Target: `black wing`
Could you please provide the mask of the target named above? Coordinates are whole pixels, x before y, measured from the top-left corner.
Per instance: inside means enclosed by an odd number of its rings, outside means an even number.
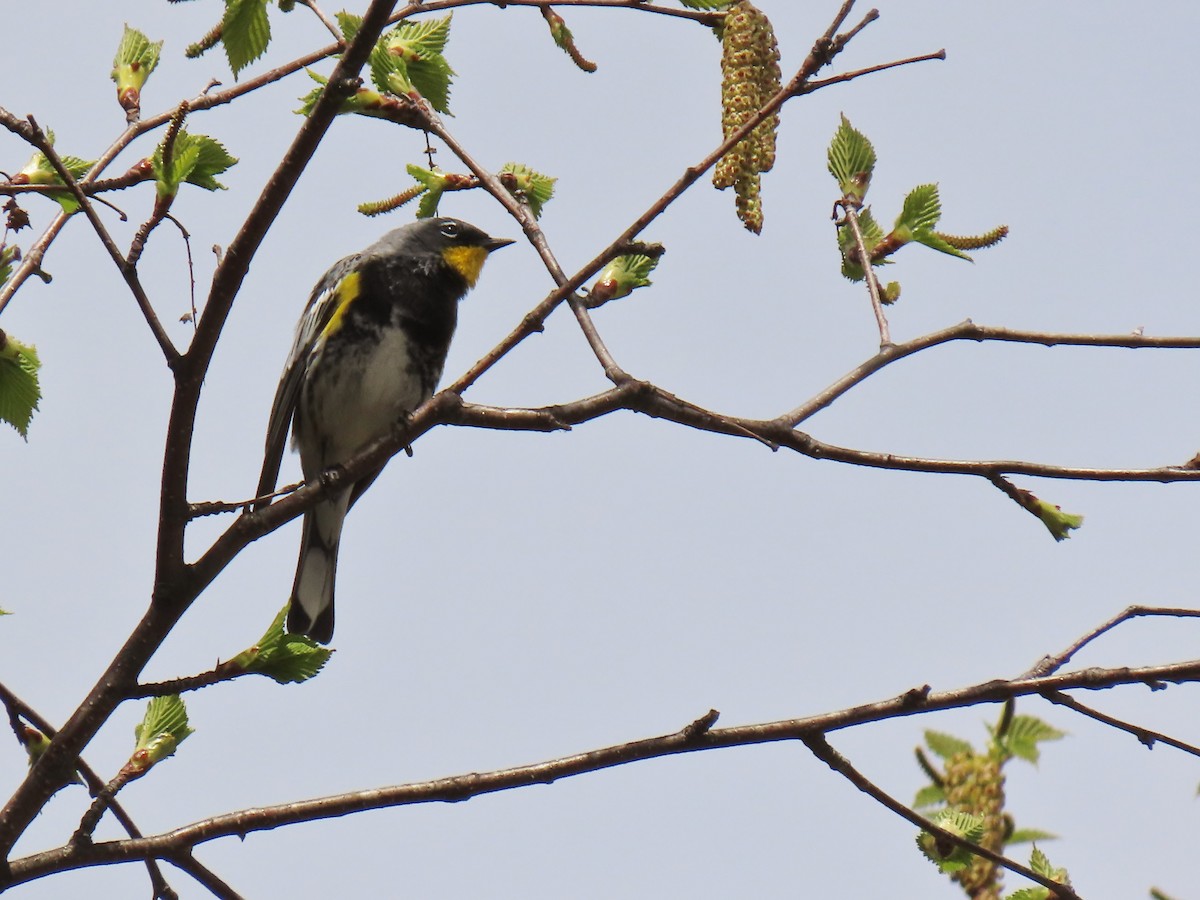
[[[256,491],[255,498],[263,498],[275,490],[287,436],[293,419],[298,398],[312,350],[335,310],[337,289],[345,276],[354,270],[363,254],[355,254],[339,261],[324,275],[313,290],[297,328],[296,338],[279,383],[269,418],[263,466]],[[256,499],[251,508],[258,510],[269,504],[270,499]]]

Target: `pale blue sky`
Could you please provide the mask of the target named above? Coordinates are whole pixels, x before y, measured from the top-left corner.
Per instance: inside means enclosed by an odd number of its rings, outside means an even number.
[[[1015,480],[1088,521],[1063,544],[983,480],[860,470],[620,413],[557,435],[438,429],[393,463],[349,518],[340,562],[337,652],[323,676],[298,688],[249,679],[187,696],[194,734],[176,756],[121,797],[146,833],[247,806],[528,763],[677,729],[713,707],[726,725],[792,718],[895,695],[926,682],[940,689],[1016,674],[1129,604],[1195,605],[1195,487]],[[768,417],[793,407],[875,352],[877,336],[864,291],[841,278],[829,214],[836,192],[823,156],[842,111],[874,140],[880,160],[870,200],[885,223],[914,184],[940,182],[946,230],[969,233],[1007,222],[1012,237],[971,265],[910,247],[887,274],[905,287],[890,323],[901,340],[960,321],[1077,332],[1200,333],[1189,222],[1196,208],[1196,4],[878,2],[882,16],[850,46],[835,72],[944,48],[948,58],[821,91],[785,107],[777,168],[764,178],[766,230],[754,238],[733,217],[733,198],[700,184],[645,234],[669,248],[650,289],[597,312],[600,330],[626,370],[717,411]],[[427,898],[957,896],[913,847],[914,828],[861,795],[797,745],[770,745],[661,760],[459,804],[387,811],[207,844],[196,855],[247,897],[325,898],[340,892]],[[147,604],[169,376],[133,302],[84,222],[73,222],[45,260],[53,285],[27,284],[0,325],[41,350],[45,398],[26,443],[0,430],[5,560],[0,678],[53,721],[63,721],[117,649]],[[582,50],[600,69],[585,76],[551,42],[535,9],[477,7],[456,12],[448,55],[457,72],[449,128],[488,166],[515,159],[560,178],[542,225],[567,270],[589,259],[719,140],[717,42],[701,27],[629,11],[564,10]],[[815,437],[856,447],[950,458],[1012,457],[1072,465],[1150,466],[1185,462],[1200,446],[1191,393],[1198,353],[967,345],[943,347],[893,366],[806,424]],[[401,189],[423,138],[377,121],[343,117],[335,125],[253,265],[205,384],[190,499],[241,499],[253,491],[274,387],[307,292],[326,266],[409,216],[367,221],[353,207]],[[1196,894],[1197,762],[1031,700],[1018,706],[1072,733],[1045,750],[1039,769],[1013,763],[1007,787],[1018,823],[1062,835],[1044,848],[1089,900]],[[213,3],[56,3],[76,42],[43,27],[9,37],[0,105],[55,129],[62,152],[94,157],[123,127],[108,72],[124,21],[168,43],[143,105],[155,113],[229,74],[219,53],[188,62],[181,51],[220,15]],[[228,243],[300,121],[290,112],[312,84],[302,74],[189,122],[242,157],[220,195],[185,190],[174,210],[192,232],[200,297],[214,268],[209,246]],[[254,641],[288,595],[300,534],[296,523],[252,546],[203,596],[147,670],[152,680],[200,671]],[[562,311],[468,395],[479,402],[524,406],[575,399],[606,386],[571,317]],[[495,256],[463,308],[448,380],[492,347],[552,285],[524,243]],[[868,775],[903,800],[923,783],[910,751],[927,727],[981,741],[991,708],[855,728],[830,739]],[[1194,658],[1198,625],[1160,620],[1125,627],[1077,658],[1079,665],[1132,665]],[[1195,686],[1154,693],[1130,688],[1081,699],[1196,743]],[[152,236],[141,270],[164,322],[183,343],[187,284],[179,235],[167,226]],[[145,870],[129,865],[56,878],[14,891],[19,898],[146,896]],[[794,71],[838,4],[760,0],[780,34],[785,74]],[[112,775],[128,755],[142,703],[125,705],[85,754],[99,772]],[[25,853],[62,842],[85,806],[79,789],[60,794],[18,847]],[[273,17],[275,63],[325,41],[318,23],[302,9]],[[504,237],[520,230],[483,194],[449,196],[442,209]],[[125,246],[153,200],[148,188],[119,198],[132,224],[106,219]],[[23,775],[24,752],[0,741],[0,795]],[[18,171],[30,151],[1,134],[0,169]],[[194,524],[193,555],[230,520]],[[206,896],[187,876],[167,871],[183,898]],[[112,172],[152,151],[147,137]],[[48,204],[29,201],[36,226],[49,219]]]

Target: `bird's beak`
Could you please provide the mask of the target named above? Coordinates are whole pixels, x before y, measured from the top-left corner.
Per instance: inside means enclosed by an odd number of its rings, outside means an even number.
[[[511,239],[495,238],[489,237],[483,245],[484,247],[489,253],[496,250],[513,244],[515,241]]]

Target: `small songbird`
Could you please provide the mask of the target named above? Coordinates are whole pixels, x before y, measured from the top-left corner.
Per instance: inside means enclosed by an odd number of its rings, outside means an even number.
[[[514,241],[494,238],[473,225],[451,218],[426,218],[389,232],[371,246],[334,264],[319,280],[299,321],[296,338],[280,381],[269,420],[265,459],[256,497],[264,498],[275,490],[286,436],[290,426],[305,479],[311,481],[388,433],[398,421],[432,396],[440,379],[456,323],[458,303],[476,283],[488,254]],[[334,586],[339,540],[346,512],[379,474],[379,469],[311,508],[304,516],[301,548],[287,619],[287,630],[327,644],[334,631]],[[267,505],[269,499],[257,499],[255,509]]]

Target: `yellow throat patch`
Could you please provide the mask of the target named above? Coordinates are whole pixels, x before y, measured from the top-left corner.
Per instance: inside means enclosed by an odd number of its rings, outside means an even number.
[[[443,257],[447,264],[462,276],[470,287],[474,287],[479,277],[488,252],[484,247],[455,246],[443,250]]]

